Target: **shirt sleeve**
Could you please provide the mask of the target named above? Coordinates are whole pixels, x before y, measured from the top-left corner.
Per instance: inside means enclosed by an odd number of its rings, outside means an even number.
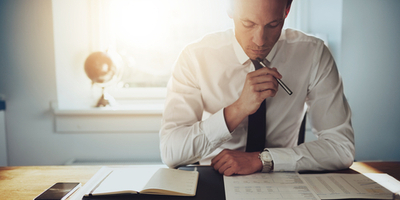
[[[167,165],[172,168],[182,165],[194,163],[200,160],[205,156],[211,153],[222,144],[232,138],[224,119],[223,109],[211,115],[208,119],[202,120],[202,116],[204,108],[202,100],[201,90],[196,75],[196,66],[195,59],[191,58],[189,50],[185,49],[181,54],[176,62],[172,76],[167,87],[167,95],[164,110],[162,123],[160,131],[160,149],[163,162]]]
[[[314,170],[337,170],[347,168],[353,163],[355,153],[354,138],[354,134],[351,122],[351,111],[343,92],[343,88],[342,81],[333,58],[326,45],[321,45],[315,56],[310,78],[306,103],[308,107],[308,118],[311,124],[313,133],[317,136],[317,140],[311,142],[307,142],[292,148],[269,148],[274,164],[274,171],[291,171]]]

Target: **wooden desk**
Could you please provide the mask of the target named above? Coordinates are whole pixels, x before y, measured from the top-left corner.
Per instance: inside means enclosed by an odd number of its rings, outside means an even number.
[[[32,200],[50,186],[57,182],[81,182],[83,186],[102,166],[21,166],[19,167],[0,167],[0,200],[9,200],[13,199]]]
[[[0,167],[0,200],[19,199],[32,199],[56,182],[81,182],[83,186],[102,166],[22,166],[20,167]],[[348,169],[337,171],[334,173],[387,173],[400,181],[400,162],[356,162]]]

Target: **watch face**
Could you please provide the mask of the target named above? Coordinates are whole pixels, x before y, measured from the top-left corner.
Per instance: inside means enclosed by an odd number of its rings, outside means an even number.
[[[272,158],[269,152],[267,151],[265,151],[260,154],[260,157],[263,165],[262,172],[270,172],[272,167]]]
[[[262,155],[262,159],[265,161],[272,161],[272,159],[269,152],[264,152],[260,155]]]

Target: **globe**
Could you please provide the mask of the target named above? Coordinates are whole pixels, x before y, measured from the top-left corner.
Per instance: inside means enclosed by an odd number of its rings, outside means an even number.
[[[97,101],[96,107],[111,105],[111,103],[116,101],[108,94],[104,92],[104,88],[111,85],[115,84],[120,80],[122,73],[122,65],[121,58],[116,53],[104,52],[98,52],[94,52],[89,55],[86,60],[84,64],[85,73],[91,80],[93,85],[96,84],[102,88],[102,95],[98,102]]]

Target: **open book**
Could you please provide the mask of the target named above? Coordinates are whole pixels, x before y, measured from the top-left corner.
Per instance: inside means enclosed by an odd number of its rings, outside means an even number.
[[[99,181],[85,196],[91,196],[121,194],[146,194],[163,195],[186,196],[195,196],[197,187],[199,173],[196,171],[188,171],[165,168],[114,168],[109,170],[106,176]]]

